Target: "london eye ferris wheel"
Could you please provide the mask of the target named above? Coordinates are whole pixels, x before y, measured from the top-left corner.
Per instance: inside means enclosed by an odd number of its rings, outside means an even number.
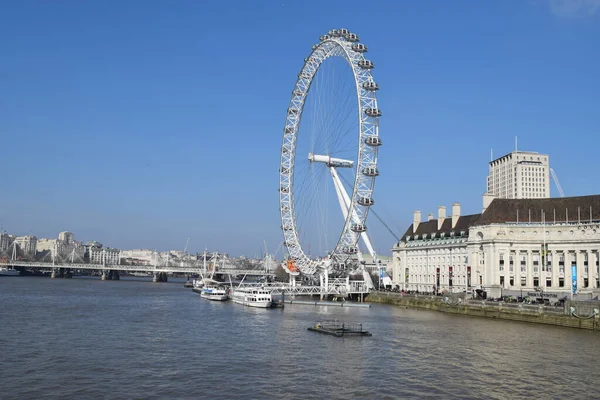
[[[375,179],[379,174],[377,166],[379,147],[382,143],[379,137],[379,119],[382,114],[378,106],[376,93],[380,88],[371,75],[375,64],[366,58],[367,46],[359,41],[359,36],[345,29],[334,29],[323,35],[307,57],[295,83],[286,116],[280,157],[279,184],[281,227],[288,256],[284,266],[289,273],[311,275],[320,269],[337,268],[359,263],[363,258],[359,243],[360,238],[375,263],[376,255],[367,233],[367,217],[374,200],[373,194]]]

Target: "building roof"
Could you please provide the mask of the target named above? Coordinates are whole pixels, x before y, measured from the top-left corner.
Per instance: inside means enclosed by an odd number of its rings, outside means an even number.
[[[562,222],[573,223],[600,220],[600,195],[590,195],[588,196],[582,196],[558,198],[530,199],[501,199],[497,198],[492,201],[478,220],[472,225],[486,225],[495,223],[518,222],[526,223],[529,222],[542,222],[544,219],[546,223]]]
[[[438,229],[438,220],[434,218],[432,220],[419,223],[417,231],[413,233],[413,224],[411,224],[401,239],[405,241],[408,236],[417,235],[421,236],[426,233],[428,237],[435,232],[436,237],[440,237],[442,232],[449,237],[451,232],[459,233],[464,230],[464,237],[468,236],[469,227],[475,224],[475,223],[482,214],[474,214],[470,215],[465,215],[459,217],[455,227],[452,229],[452,216],[445,218],[440,229]]]
[[[460,216],[455,227],[451,227],[452,217],[445,218],[440,229],[438,229],[438,220],[434,219],[419,223],[417,230],[413,234],[413,223],[408,227],[401,240],[406,241],[409,236],[418,235],[421,239],[425,233],[429,239],[434,232],[436,237],[441,237],[442,232],[449,238],[452,231],[457,235],[463,230],[466,237],[471,226],[487,225],[497,223],[541,223],[544,219],[546,223],[575,223],[596,222],[600,221],[600,195],[581,196],[560,198],[526,199],[505,199],[495,198],[482,214],[475,214]]]

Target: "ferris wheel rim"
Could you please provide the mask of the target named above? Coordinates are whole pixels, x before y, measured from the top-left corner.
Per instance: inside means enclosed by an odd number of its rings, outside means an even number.
[[[339,56],[343,58],[352,71],[356,92],[356,99],[358,103],[358,149],[356,171],[353,184],[350,208],[337,244],[330,253],[331,258],[338,259],[350,257],[358,251],[357,243],[361,233],[351,229],[354,224],[366,228],[365,224],[369,209],[373,202],[373,194],[375,178],[378,174],[377,165],[378,147],[380,143],[378,129],[378,120],[381,115],[375,93],[378,88],[371,74],[372,63],[363,56],[367,46],[358,43],[358,37],[350,32],[344,35],[326,35],[321,37],[320,43],[314,45],[310,55],[306,58],[298,76],[287,111],[280,160],[280,212],[284,241],[290,259],[294,260],[299,271],[306,274],[313,274],[319,266],[318,262],[310,259],[303,250],[300,243],[295,213],[294,190],[294,174],[296,155],[296,144],[304,106],[314,78],[324,61],[331,57]],[[331,32],[338,33],[347,30],[332,30]],[[358,199],[367,199],[362,204]]]

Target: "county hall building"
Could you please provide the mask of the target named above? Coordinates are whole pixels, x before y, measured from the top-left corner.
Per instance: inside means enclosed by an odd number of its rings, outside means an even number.
[[[495,293],[510,294],[544,292],[547,296],[562,297],[573,291],[578,294],[596,296],[600,293],[600,195],[556,198],[498,198],[486,193],[483,203],[483,210],[481,214],[461,215],[459,203],[454,204],[450,215],[446,217],[446,207],[439,207],[437,218],[430,214],[426,221],[421,221],[421,211],[415,211],[413,222],[393,249],[393,282],[405,290],[428,292],[440,291],[459,292],[474,288],[488,289]]]

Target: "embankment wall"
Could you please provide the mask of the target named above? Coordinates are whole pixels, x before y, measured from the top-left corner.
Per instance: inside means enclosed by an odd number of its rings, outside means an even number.
[[[367,302],[389,304],[406,308],[429,310],[453,314],[458,314],[481,317],[552,325],[591,330],[600,332],[600,318],[596,310],[600,307],[599,303],[567,302],[564,307],[551,307],[513,303],[493,302],[477,300],[465,300],[451,297],[402,295],[394,292],[371,292],[366,299]]]

